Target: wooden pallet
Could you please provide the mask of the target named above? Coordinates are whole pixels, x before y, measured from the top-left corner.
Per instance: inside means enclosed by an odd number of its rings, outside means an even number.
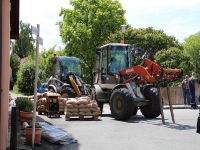
[[[99,120],[99,116],[97,115],[93,116],[95,115],[83,115],[85,116],[81,115],[65,115],[65,120],[68,121],[73,120],[71,119],[75,119],[78,120],[76,119],[81,120],[95,120],[95,121]]]
[[[38,115],[46,115],[46,111],[38,111]]]
[[[60,118],[60,112],[58,111],[46,111],[46,114],[48,118],[50,118],[55,117],[53,118],[57,117],[55,118]]]
[[[64,111],[60,111],[60,115],[64,115],[66,113]]]

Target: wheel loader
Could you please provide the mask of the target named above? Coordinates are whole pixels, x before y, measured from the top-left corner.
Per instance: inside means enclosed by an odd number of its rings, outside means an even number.
[[[161,114],[160,105],[161,99],[160,101],[158,90],[158,83],[165,82],[172,82],[181,76],[182,71],[180,69],[162,68],[157,64],[147,58],[147,53],[143,55],[141,64],[137,65],[133,65],[134,60],[132,56],[139,50],[135,48],[128,44],[114,43],[110,43],[98,48],[97,47],[96,66],[94,73],[94,83],[92,87],[91,92],[92,98],[96,100],[102,112],[104,103],[109,103],[112,116],[118,120],[125,120],[129,119],[132,115],[136,115],[139,108],[141,112],[146,118],[156,118]]]
[[[48,90],[54,92],[60,93],[62,97],[79,97],[82,95],[89,95],[88,89],[89,85],[84,83],[81,78],[83,77],[83,73],[80,61],[80,59],[75,57],[60,56],[56,56],[53,61],[53,67],[52,76],[49,78],[48,83]]]

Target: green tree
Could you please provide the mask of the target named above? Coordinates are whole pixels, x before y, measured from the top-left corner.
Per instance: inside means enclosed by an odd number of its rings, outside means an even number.
[[[20,64],[20,59],[18,55],[14,53],[12,53],[10,57],[10,66],[12,69],[12,76],[15,83],[17,79],[17,72],[19,68]]]
[[[116,0],[89,0],[91,1],[85,0],[70,0],[70,2],[73,7],[72,9],[62,9],[60,14],[64,19],[59,23],[60,27],[60,33],[63,41],[66,45],[65,51],[67,55],[79,57],[83,62],[84,66],[84,70],[86,74],[86,79],[91,80],[92,74],[92,70],[94,66],[96,51],[96,47],[100,46],[104,41],[106,41],[110,34],[115,32],[120,29],[120,26],[125,23],[125,17],[124,19],[125,10],[123,10],[121,4]]]
[[[35,65],[34,61],[33,56],[32,57],[31,55],[26,58],[24,63],[20,65],[19,72],[18,70],[17,77],[17,82],[18,92],[20,92],[26,94],[33,94],[34,88],[35,72]]]
[[[139,47],[144,50],[149,50],[150,54],[150,58],[153,58],[154,54],[158,51],[163,49],[167,49],[171,47],[176,47],[182,49],[183,49],[182,47],[175,38],[176,37],[166,35],[163,30],[156,30],[151,27],[145,28],[138,28],[140,29],[132,28],[129,24],[125,33],[124,32],[125,43],[132,44],[136,47]],[[121,30],[115,34],[112,34],[110,37],[110,42],[119,42],[122,36]]]
[[[52,61],[54,57],[55,53],[58,56],[60,56],[60,52],[59,51],[55,51],[55,47],[53,47],[48,50],[43,50],[40,55],[39,60],[39,80],[41,83],[46,82],[47,82],[47,81],[50,77],[52,75],[53,61]]]
[[[200,32],[199,32],[195,34],[190,36],[186,39],[185,38],[184,46],[184,50],[187,55],[191,57],[191,62],[194,66],[194,70],[192,71],[195,71],[197,75],[198,79],[200,79],[200,60],[199,62],[200,58]]]
[[[20,58],[24,58],[28,56],[31,53],[33,53],[33,47],[34,49],[33,45],[34,41],[32,35],[30,24],[24,23],[21,21],[20,22],[20,28],[19,39],[15,40],[13,44],[13,52],[17,54]]]
[[[172,47],[166,50],[162,50],[157,52],[154,57],[156,63],[160,65],[161,67],[166,68],[170,68],[174,69],[172,68],[182,69],[183,73],[184,74],[188,74],[190,73],[192,68],[193,68],[193,66],[190,62],[190,57],[186,56],[184,53],[184,51],[174,47]]]

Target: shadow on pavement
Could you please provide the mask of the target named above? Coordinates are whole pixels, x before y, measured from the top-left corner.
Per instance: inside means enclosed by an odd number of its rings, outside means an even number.
[[[112,117],[112,115],[110,114],[101,114],[101,117]]]
[[[42,139],[42,145],[40,146],[35,146],[33,150],[78,150],[79,148],[79,144],[77,143],[70,144],[68,145],[54,144],[53,144],[49,142],[44,139]]]
[[[161,118],[149,119],[143,117],[145,116],[139,115],[135,115],[137,116],[133,116],[127,121],[125,122],[132,123],[140,123],[138,122],[142,123],[141,122],[148,124],[160,126],[165,126],[163,127],[179,130],[187,130],[196,129],[196,126],[187,125],[178,123],[175,123],[175,124],[171,122],[168,122],[168,119],[165,119],[165,124],[162,123],[162,119]]]

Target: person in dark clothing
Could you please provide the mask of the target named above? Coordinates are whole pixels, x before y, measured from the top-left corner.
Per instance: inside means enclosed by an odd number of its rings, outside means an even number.
[[[117,59],[114,57],[112,57],[110,61],[110,63],[108,67],[109,67],[109,69],[110,73],[114,74],[118,74],[120,69],[119,66],[120,68],[118,61],[117,63]]]
[[[182,88],[183,92],[184,102],[185,105],[189,105],[190,104],[191,94],[190,96],[189,82],[189,76],[187,75],[185,75],[185,78],[182,82]]]
[[[196,82],[195,73],[193,72],[191,77],[189,79],[189,86],[191,98],[190,104],[192,109],[197,109],[197,107],[195,99],[195,86]]]

